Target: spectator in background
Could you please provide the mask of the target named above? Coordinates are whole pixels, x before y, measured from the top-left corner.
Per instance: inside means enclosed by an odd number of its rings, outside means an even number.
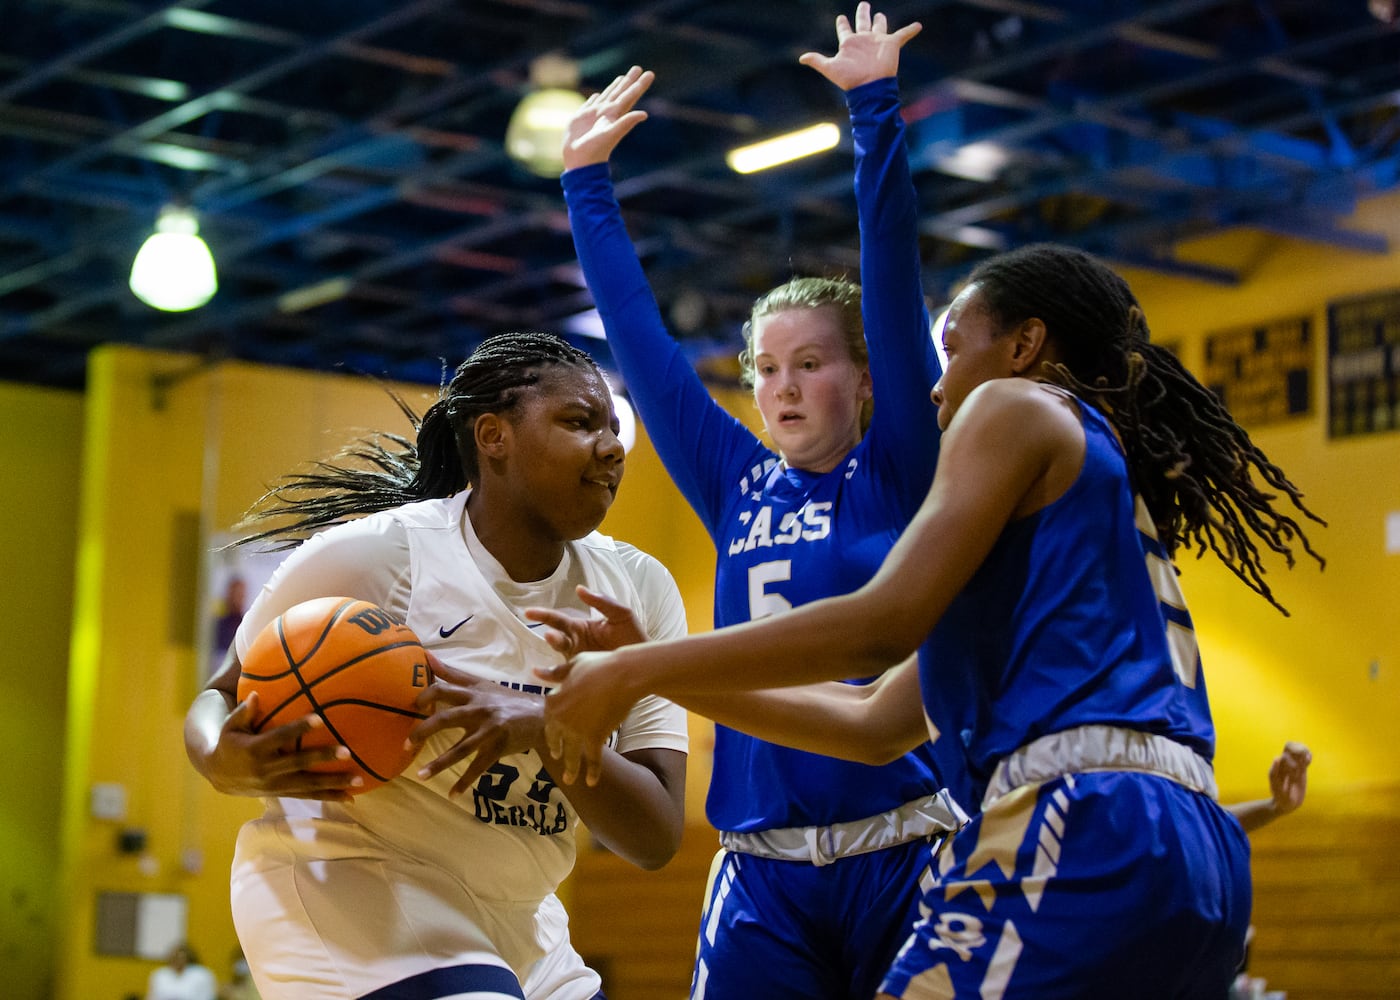
[[[217,1000],[217,982],[212,972],[199,963],[197,956],[187,943],[182,942],[173,949],[166,965],[153,970],[149,978],[146,1000]]]
[[[223,655],[231,646],[246,609],[247,591],[247,584],[241,576],[233,575],[226,580],[225,590],[219,606],[219,614],[215,621],[214,654],[214,662],[220,662]]]

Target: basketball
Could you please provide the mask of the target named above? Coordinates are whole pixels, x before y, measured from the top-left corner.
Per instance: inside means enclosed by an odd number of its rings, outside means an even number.
[[[292,722],[315,712],[325,724],[303,735],[298,749],[341,744],[350,750],[350,759],[316,765],[315,771],[347,771],[362,776],[364,785],[346,790],[359,795],[401,774],[417,754],[403,746],[410,731],[425,715],[413,702],[432,680],[427,656],[414,632],[379,606],[347,597],[326,597],[297,604],[267,625],[255,638],[243,662],[237,697],[242,701],[254,690],[258,693],[258,715],[252,727],[256,733]]]

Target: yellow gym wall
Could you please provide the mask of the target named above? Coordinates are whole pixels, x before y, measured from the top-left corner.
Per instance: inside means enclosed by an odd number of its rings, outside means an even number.
[[[0,464],[5,469],[4,516],[0,518],[0,606],[0,686],[6,694],[0,712],[0,753],[7,765],[0,769],[0,968],[4,973],[4,994],[17,1000],[38,1000],[52,996],[54,927],[59,921],[52,876],[58,866],[59,795],[65,764],[62,742],[67,685],[68,643],[81,459],[83,405],[82,394],[0,383],[0,425],[7,429],[0,443]]]
[[[1292,617],[1282,616],[1208,555],[1204,560],[1178,559],[1184,590],[1197,628],[1218,731],[1217,774],[1225,798],[1262,796],[1267,766],[1286,738],[1306,741],[1316,751],[1310,789],[1323,795],[1400,781],[1400,742],[1383,737],[1400,715],[1400,631],[1395,626],[1400,593],[1400,554],[1385,552],[1385,515],[1400,515],[1400,430],[1329,440],[1327,426],[1326,303],[1372,292],[1400,289],[1400,196],[1393,195],[1364,204],[1348,226],[1387,237],[1393,250],[1381,257],[1242,230],[1178,248],[1181,258],[1232,268],[1246,277],[1238,289],[1124,270],[1143,306],[1156,340],[1181,342],[1186,366],[1201,372],[1205,334],[1296,316],[1312,317],[1315,365],[1310,416],[1250,429],[1254,441],[1304,491],[1306,504],[1329,523],[1326,528],[1299,519],[1327,563],[1325,571],[1303,554],[1291,572],[1280,558],[1269,558],[1267,581]]]
[[[200,532],[226,530],[268,482],[306,460],[325,456],[362,429],[405,427],[381,388],[365,380],[226,363],[208,369],[192,358],[116,346],[94,352],[86,397],[0,384],[0,407],[9,431],[0,452],[6,467],[35,474],[39,485],[6,490],[7,517],[0,518],[10,615],[0,653],[0,674],[12,695],[5,730],[10,760],[28,762],[7,780],[0,839],[7,901],[13,885],[25,891],[26,909],[0,910],[8,994],[19,1000],[114,1000],[142,992],[151,962],[94,955],[94,908],[98,891],[180,892],[189,898],[189,935],[215,972],[224,976],[233,938],[227,907],[227,872],[235,829],[254,804],[214,794],[187,766],[180,725],[200,672],[194,643]],[[1343,800],[1397,779],[1400,748],[1385,737],[1397,714],[1398,641],[1392,622],[1400,585],[1400,557],[1383,551],[1382,517],[1400,506],[1400,431],[1337,441],[1325,436],[1325,303],[1343,296],[1400,287],[1400,249],[1380,258],[1241,232],[1183,252],[1218,259],[1247,275],[1238,289],[1130,272],[1157,338],[1181,341],[1187,364],[1198,365],[1203,333],[1301,313],[1313,316],[1317,366],[1311,416],[1255,432],[1256,441],[1306,490],[1308,501],[1332,526],[1312,533],[1329,562],[1322,574],[1306,560],[1289,574],[1276,561],[1269,580],[1294,617],[1285,619],[1212,561],[1183,560],[1185,589],[1199,628],[1220,735],[1219,776],[1226,799],[1262,795],[1265,769],[1285,737],[1308,740],[1316,754],[1311,790],[1315,800]],[[604,529],[657,554],[678,578],[694,631],[710,625],[712,553],[710,542],[665,475],[643,436],[629,460],[628,480]],[[128,793],[123,822],[91,819],[87,798],[94,782],[120,783]],[[1365,205],[1353,224],[1388,236],[1400,247],[1400,198]],[[146,831],[146,855],[119,853],[115,837],[122,826]],[[674,918],[685,938],[692,934],[700,898],[687,891]],[[699,824],[706,767],[692,761],[691,819]],[[725,403],[750,420],[752,406],[739,393],[723,393]],[[56,856],[62,861],[56,882],[48,876]]]

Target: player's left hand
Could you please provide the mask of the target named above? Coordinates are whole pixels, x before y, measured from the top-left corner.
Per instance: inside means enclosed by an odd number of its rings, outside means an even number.
[[[410,745],[420,746],[439,731],[459,728],[464,734],[452,747],[418,771],[419,779],[429,778],[469,758],[466,768],[448,793],[452,797],[467,790],[501,757],[535,748],[542,737],[544,700],[542,695],[518,691],[448,666],[430,654],[434,681],[418,697],[417,706],[432,713],[413,729],[408,740]]]
[[[525,611],[525,618],[550,626],[542,634],[548,643],[564,656],[569,657],[582,652],[611,650],[622,646],[646,641],[646,636],[638,625],[631,609],[607,596],[580,586],[575,590],[582,601],[602,614],[602,618],[592,617],[583,618],[560,610],[543,608],[530,608]]]
[[[845,14],[836,17],[838,53],[830,57],[814,52],[806,52],[798,58],[800,63],[815,70],[845,92],[874,80],[897,76],[901,48],[922,30],[920,22],[913,22],[893,32],[888,31],[886,16],[882,13],[872,14],[869,2],[862,2],[857,5],[854,29]]]
[[[603,750],[611,733],[621,725],[636,699],[627,692],[612,664],[615,653],[580,653],[565,664],[535,670],[537,676],[557,686],[545,700],[545,741],[551,756],[563,764],[561,783],[573,784],[582,771],[587,785],[596,785],[602,777]]]
[[[647,113],[634,107],[654,81],[654,74],[635,65],[625,73],[618,76],[601,91],[590,96],[566,125],[562,148],[562,160],[565,170],[606,162],[615,148],[630,131],[647,118]]]

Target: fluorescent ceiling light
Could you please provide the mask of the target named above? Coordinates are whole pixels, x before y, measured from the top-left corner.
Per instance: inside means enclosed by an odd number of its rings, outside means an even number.
[[[1011,160],[1011,155],[1005,147],[993,142],[981,141],[962,146],[952,153],[935,159],[935,166],[943,172],[975,181],[987,182],[995,179]]]
[[[277,306],[280,312],[291,313],[305,311],[342,298],[348,294],[352,286],[350,279],[342,275],[283,293],[277,300]]]
[[[726,161],[733,171],[743,174],[752,173],[834,148],[840,142],[840,129],[835,123],[823,123],[732,150],[726,155]]]

